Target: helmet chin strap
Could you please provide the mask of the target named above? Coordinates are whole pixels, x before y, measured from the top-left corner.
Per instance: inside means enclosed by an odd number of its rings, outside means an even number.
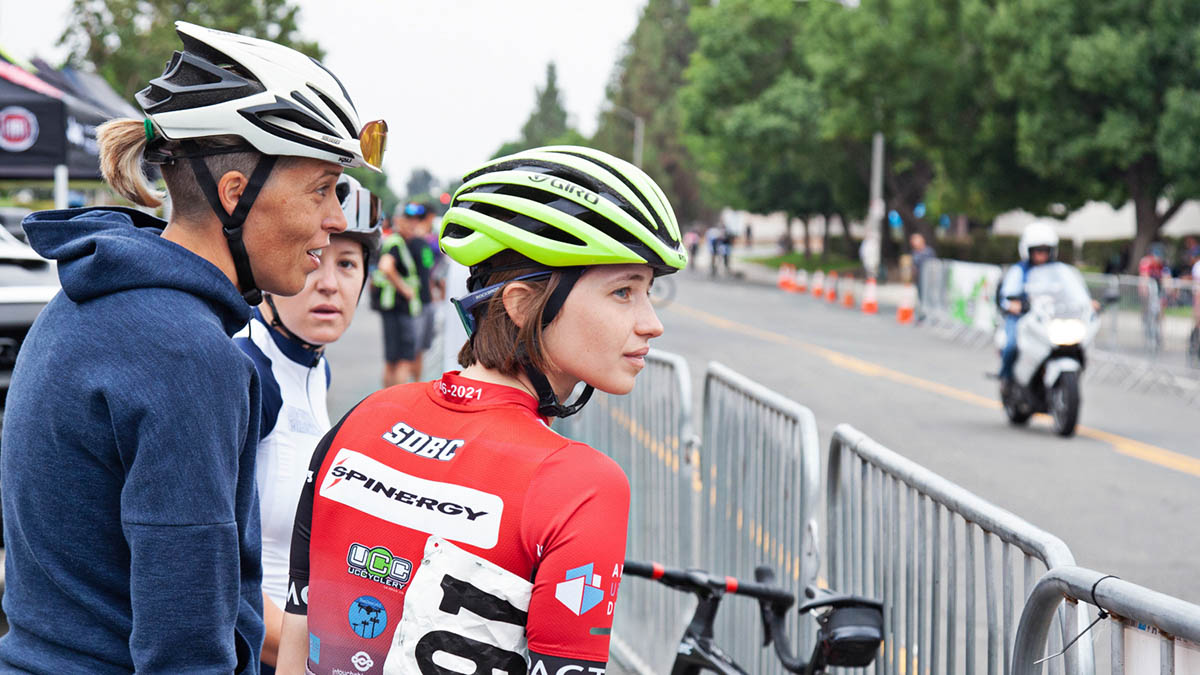
[[[568,406],[559,401],[546,376],[534,366],[522,346],[518,345],[518,358],[538,397],[538,413],[543,416],[564,418],[575,414],[587,403],[594,391],[590,384],[586,386],[576,401]],[[558,268],[559,280],[544,308],[541,319],[543,330],[547,328],[560,311],[567,297],[584,272],[585,267]]]
[[[202,155],[189,154],[188,158],[200,188],[221,222],[238,278],[239,290],[247,304],[255,307],[262,302],[262,293],[256,285],[243,239],[243,226],[256,198],[269,177],[277,159],[275,155],[262,155],[238,201],[232,213],[227,212],[220,201],[217,185]]]
[[[270,323],[271,328],[277,328],[287,337],[291,340],[297,343],[305,349],[313,352],[318,355],[323,349],[324,345],[320,345],[309,342],[293,332],[283,323],[278,310],[270,294],[264,294],[264,299],[266,303],[270,308],[272,316]]]

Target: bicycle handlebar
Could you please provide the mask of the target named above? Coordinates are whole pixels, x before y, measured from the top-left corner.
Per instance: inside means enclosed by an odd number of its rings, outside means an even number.
[[[709,593],[713,591],[752,597],[770,604],[773,611],[784,612],[795,603],[795,597],[788,591],[770,583],[746,582],[733,577],[711,575],[702,570],[695,569],[685,570],[665,567],[661,563],[626,560],[623,568],[624,573],[653,580],[671,587],[699,594]]]

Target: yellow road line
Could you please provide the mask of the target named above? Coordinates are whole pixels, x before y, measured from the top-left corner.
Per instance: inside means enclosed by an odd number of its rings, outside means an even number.
[[[997,400],[943,384],[904,373],[833,350],[815,345],[778,333],[750,326],[675,302],[668,309],[691,317],[713,326],[770,342],[792,346],[825,359],[834,366],[870,377],[882,378],[981,407],[996,409],[1002,407]],[[1076,428],[1079,435],[1108,443],[1116,452],[1178,472],[1200,477],[1200,459],[1108,432],[1080,425]]]

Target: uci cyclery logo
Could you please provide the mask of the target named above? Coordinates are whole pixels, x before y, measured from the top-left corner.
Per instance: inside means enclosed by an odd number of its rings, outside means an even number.
[[[412,569],[411,561],[394,555],[385,546],[370,547],[354,542],[348,550],[347,559],[349,574],[373,581],[395,589],[402,589],[409,581]]]
[[[598,194],[584,188],[561,179],[543,174],[532,174],[528,176],[531,182],[538,183],[549,181],[549,186],[561,192],[575,196],[593,205],[597,205],[600,199]]]

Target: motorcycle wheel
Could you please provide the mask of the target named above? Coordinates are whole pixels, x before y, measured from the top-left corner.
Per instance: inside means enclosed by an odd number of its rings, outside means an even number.
[[[1001,391],[1001,400],[1005,413],[1012,425],[1026,425],[1033,412],[1029,406],[1023,405],[1021,398],[1015,391],[1017,385],[1011,385],[1007,388],[1002,386]]]
[[[1050,411],[1052,415],[1056,432],[1061,436],[1068,437],[1074,434],[1078,418],[1080,403],[1078,372],[1069,372],[1061,373],[1050,395]]]

